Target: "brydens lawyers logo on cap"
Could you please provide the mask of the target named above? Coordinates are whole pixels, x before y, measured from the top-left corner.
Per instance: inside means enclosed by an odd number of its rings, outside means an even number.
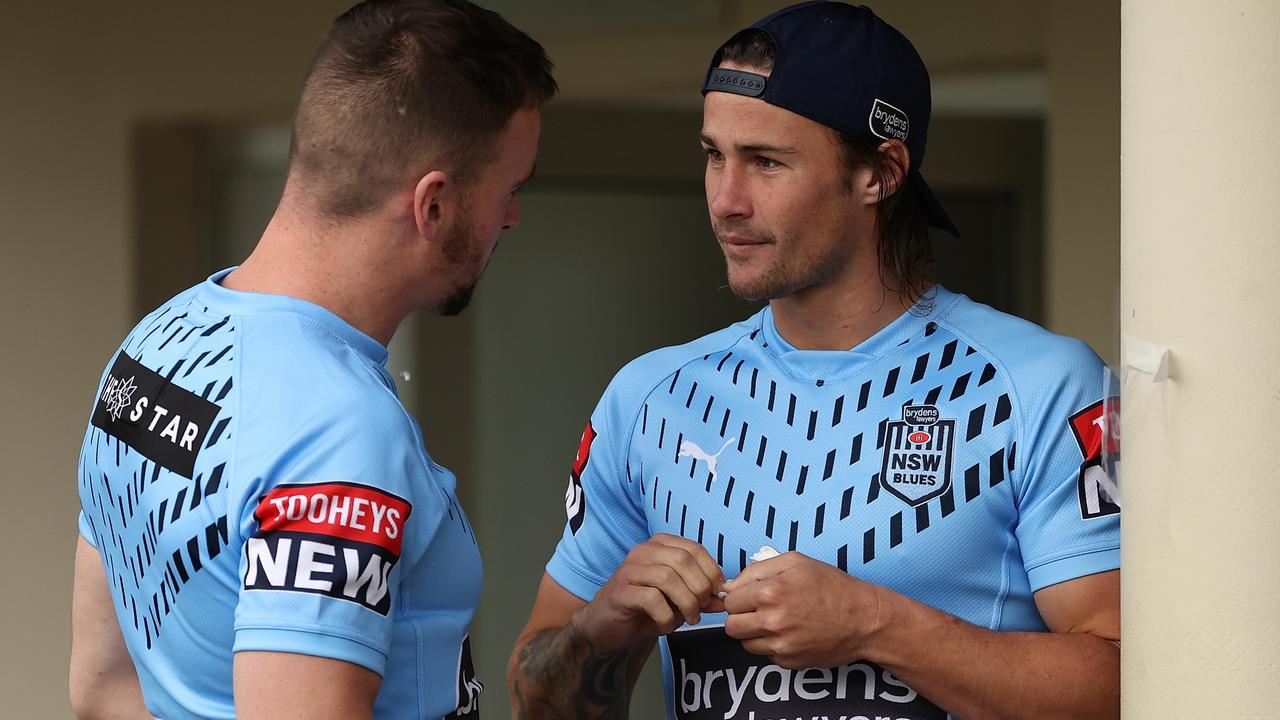
[[[906,113],[900,109],[880,99],[875,99],[869,115],[868,122],[870,131],[876,136],[885,139],[895,139],[906,141],[909,133],[909,119]]]

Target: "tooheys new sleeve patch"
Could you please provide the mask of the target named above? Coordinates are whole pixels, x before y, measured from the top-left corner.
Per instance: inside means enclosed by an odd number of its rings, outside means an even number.
[[[1120,457],[1119,426],[1120,398],[1110,398],[1109,402],[1097,401],[1070,417],[1069,424],[1083,460],[1078,476],[1077,489],[1082,519],[1089,520],[1118,514],[1122,511],[1118,501],[1119,493],[1112,479],[1114,471],[1113,464],[1118,462]],[[1113,417],[1108,417],[1108,406]]]
[[[219,406],[181,387],[141,364],[121,350],[109,372],[91,418],[92,425],[111,435],[164,468],[188,478],[192,478],[196,459],[213,422],[220,411]]]
[[[385,616],[390,610],[389,574],[401,555],[405,523],[413,509],[408,501],[380,489],[356,483],[335,481],[318,484],[278,485],[262,497],[253,515],[259,526],[246,543],[245,590],[279,590],[319,594],[355,603]]]
[[[589,421],[584,430],[571,472],[565,495],[565,503],[568,522],[573,534],[577,533],[583,522],[586,510],[586,501],[582,486],[581,477],[587,466],[591,445],[597,435]]]

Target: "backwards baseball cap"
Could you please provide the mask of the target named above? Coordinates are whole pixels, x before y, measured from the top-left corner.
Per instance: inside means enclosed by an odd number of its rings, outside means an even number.
[[[919,172],[924,158],[931,106],[930,79],[923,62],[908,39],[866,7],[825,0],[818,0],[794,5],[771,14],[745,30],[762,30],[772,38],[777,48],[770,75],[720,68],[724,45],[714,54],[701,93],[719,91],[754,97],[845,133],[886,140],[901,139],[910,154],[909,177],[932,224],[959,238],[957,230]]]

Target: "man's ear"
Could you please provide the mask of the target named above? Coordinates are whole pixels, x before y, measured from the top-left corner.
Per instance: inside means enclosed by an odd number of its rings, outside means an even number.
[[[415,221],[419,234],[430,243],[440,234],[444,215],[443,203],[447,197],[455,191],[453,180],[443,170],[433,170],[420,178],[415,187],[413,200]]]
[[[910,156],[905,144],[900,140],[895,139],[886,141],[880,144],[877,150],[888,162],[884,164],[886,171],[882,177],[878,177],[876,173],[869,173],[867,184],[863,189],[867,195],[869,202],[876,202],[895,193],[905,180],[910,167]]]

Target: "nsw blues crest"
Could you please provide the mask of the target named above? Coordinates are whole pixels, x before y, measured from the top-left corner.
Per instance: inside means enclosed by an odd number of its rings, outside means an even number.
[[[917,507],[945,493],[950,487],[951,468],[956,419],[942,419],[937,408],[932,405],[907,405],[903,407],[902,420],[886,422],[885,446],[880,479],[883,488],[912,507]]]

